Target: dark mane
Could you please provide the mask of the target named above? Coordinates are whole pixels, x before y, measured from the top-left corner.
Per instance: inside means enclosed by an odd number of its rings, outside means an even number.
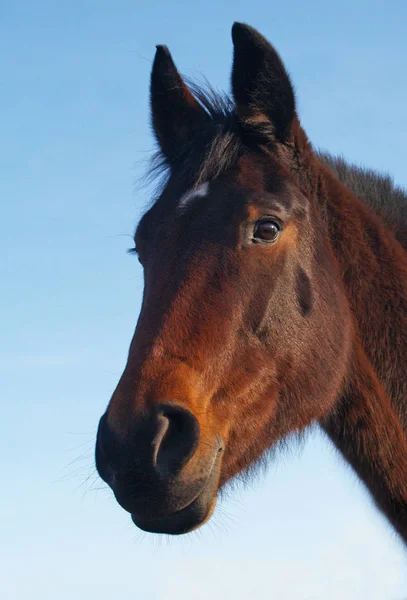
[[[244,123],[238,118],[233,101],[229,95],[215,91],[209,84],[199,85],[193,82],[188,81],[188,85],[194,96],[209,115],[210,120],[198,129],[192,142],[184,146],[180,151],[172,166],[176,169],[179,177],[183,177],[197,185],[206,180],[214,180],[234,165],[248,147],[253,148],[262,144],[274,144],[273,127],[266,122],[260,122],[255,125]],[[153,156],[147,176],[152,179],[163,176],[164,182],[170,173],[170,164],[162,151],[159,148]]]
[[[242,141],[239,134],[237,120],[232,99],[228,95],[217,92],[207,84],[201,85],[192,82],[188,82],[189,87],[210,118],[198,131],[192,142],[184,146],[180,151],[173,166],[177,171],[178,175],[192,181],[196,184],[208,179],[214,179],[234,165],[241,154],[243,147]],[[148,176],[152,178],[164,176],[164,180],[169,176],[170,166],[166,157],[159,148],[152,158]]]
[[[365,201],[385,222],[391,229],[398,228],[407,231],[407,192],[400,187],[396,186],[390,176],[376,172],[370,169],[363,168],[356,165],[347,163],[342,157],[336,157],[321,151],[318,155],[319,159],[334,172],[337,177],[361,199]]]

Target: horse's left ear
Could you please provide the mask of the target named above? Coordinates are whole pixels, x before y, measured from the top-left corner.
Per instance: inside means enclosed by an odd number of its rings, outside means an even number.
[[[232,30],[232,36],[234,47],[234,54],[232,74],[232,88],[238,114],[242,119],[251,122],[269,120],[273,127],[275,137],[281,142],[287,141],[290,137],[292,123],[295,116],[295,100],[294,91],[290,79],[278,54],[271,44],[258,32],[250,26],[240,23],[234,23]]]
[[[210,119],[209,115],[192,94],[179,73],[166,46],[157,46],[151,77],[150,97],[151,103],[152,123],[155,135],[163,153],[167,159],[171,163],[179,153],[181,147],[191,140],[196,127]]]

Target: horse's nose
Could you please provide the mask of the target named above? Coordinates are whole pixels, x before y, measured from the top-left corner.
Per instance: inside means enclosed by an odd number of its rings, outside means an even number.
[[[96,465],[100,475],[115,491],[117,486],[123,487],[120,481],[130,484],[133,492],[144,482],[151,486],[164,485],[170,479],[176,477],[183,467],[194,454],[199,444],[200,431],[198,421],[189,410],[174,403],[163,403],[158,405],[152,414],[137,421],[124,438],[120,437],[109,424],[107,413],[102,416],[98,429],[96,449]]]
[[[152,443],[153,461],[153,467],[161,477],[171,477],[177,475],[183,467],[193,455],[198,447],[200,434],[199,424],[195,416],[187,409],[178,405],[167,403],[160,406],[157,412],[157,430]]]

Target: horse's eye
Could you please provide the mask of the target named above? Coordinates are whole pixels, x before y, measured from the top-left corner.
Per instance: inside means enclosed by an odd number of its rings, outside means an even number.
[[[267,242],[275,242],[279,236],[281,229],[279,224],[275,221],[270,219],[271,220],[262,220],[258,222],[255,226],[253,236],[255,240]]]

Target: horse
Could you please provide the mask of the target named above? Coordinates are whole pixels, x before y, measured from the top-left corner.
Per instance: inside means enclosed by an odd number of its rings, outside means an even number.
[[[136,227],[134,249],[144,269],[144,290],[141,310],[123,374],[99,423],[96,442],[96,466],[99,473],[138,528],[153,533],[182,534],[195,530],[211,518],[220,491],[229,482],[252,471],[282,439],[300,434],[318,423],[367,488],[378,508],[407,543],[407,194],[387,178],[314,149],[299,121],[292,82],[277,51],[259,32],[246,24],[235,23],[231,29],[234,49],[230,97],[185,83],[166,46],[157,46],[152,70],[150,91],[152,126],[159,148],[156,164],[166,175],[159,193]]]

